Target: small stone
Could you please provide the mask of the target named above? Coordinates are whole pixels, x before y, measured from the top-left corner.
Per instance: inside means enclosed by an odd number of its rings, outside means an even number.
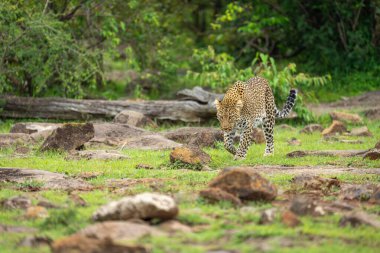
[[[158,228],[166,232],[173,233],[178,233],[176,232],[185,233],[191,233],[192,231],[191,227],[188,226],[183,224],[178,221],[174,220],[171,220],[164,222],[159,225]]]
[[[330,126],[322,131],[322,135],[325,137],[332,136],[332,135],[341,134],[347,132],[347,130],[343,123],[339,121],[334,120]]]
[[[304,215],[313,215],[316,207],[316,202],[311,199],[304,197],[296,197],[292,202],[290,208],[290,209],[294,214],[303,216]]]
[[[61,208],[61,207],[57,205],[45,200],[42,200],[38,202],[37,205],[38,206],[44,207],[48,209],[56,209]]]
[[[25,217],[28,219],[46,218],[49,216],[48,212],[45,207],[37,206],[30,206],[26,211]]]
[[[363,157],[365,159],[375,160],[379,160],[380,158],[380,150],[374,149],[376,150],[371,150],[365,153]]]
[[[82,146],[88,141],[94,137],[94,126],[90,122],[85,124],[65,124],[61,127],[55,129],[49,137],[45,140],[40,149],[42,151],[54,150],[65,151],[69,151],[78,149]]]
[[[153,127],[157,127],[157,125],[153,120],[141,113],[136,111],[128,110],[123,110],[115,116],[114,121],[116,123],[122,124],[126,124],[137,127],[143,127],[148,126]]]
[[[371,137],[374,135],[369,131],[368,127],[364,126],[363,127],[355,128],[351,130],[350,135],[355,136],[362,136]]]
[[[301,141],[293,137],[294,138],[292,138],[287,141],[288,143],[288,145],[293,146],[299,146],[301,145]]]
[[[380,151],[380,141],[378,141],[375,145],[375,149],[379,149]]]
[[[77,194],[73,192],[70,192],[69,195],[68,194],[70,200],[74,202],[75,206],[79,207],[83,207],[87,206],[87,202],[81,197]]]
[[[263,130],[259,128],[255,128],[253,129],[252,138],[253,142],[257,144],[261,144],[266,143],[265,135]]]
[[[90,180],[100,177],[98,176],[103,176],[104,174],[103,172],[99,172],[91,171],[89,172],[81,172],[75,176],[75,178],[79,178],[85,180]]]
[[[380,187],[377,187],[373,192],[372,196],[371,197],[370,201],[377,204],[380,204]]]
[[[310,133],[317,132],[321,132],[323,131],[323,127],[319,124],[310,124],[306,126],[299,132],[301,133],[312,134]]]
[[[335,187],[340,189],[341,182],[336,178],[323,178],[318,176],[306,175],[301,174],[294,177],[293,177],[291,181],[293,185],[304,190],[317,190],[325,192],[327,192],[331,190]]]
[[[282,223],[288,227],[295,227],[301,224],[301,222],[297,215],[290,211],[286,211],[282,213],[281,218]]]
[[[374,187],[373,185],[350,185],[352,186],[347,186],[342,189],[340,195],[341,199],[346,200],[351,200],[368,201],[373,193]]]
[[[362,123],[362,118],[357,114],[348,113],[344,112],[333,112],[331,113],[330,114],[331,118],[334,120],[342,121],[350,123]]]
[[[19,247],[37,247],[45,245],[49,246],[52,242],[52,239],[48,237],[40,236],[27,236],[21,240],[18,244]]]
[[[339,222],[339,226],[343,226],[344,227],[350,225],[353,227],[357,227],[361,225],[366,225],[371,226],[376,228],[380,228],[380,222],[377,217],[378,216],[368,214],[362,211],[354,211],[350,213],[345,215],[341,218]]]
[[[102,160],[106,161],[115,160],[120,160],[131,159],[126,155],[122,154],[120,151],[114,150],[82,150],[80,151],[75,151],[70,153],[66,158],[68,160],[79,160],[83,159],[86,160]]]
[[[213,203],[221,201],[226,201],[230,202],[234,205],[236,206],[240,206],[242,204],[240,200],[240,199],[229,193],[218,188],[217,188],[211,187],[213,188],[210,188],[200,191],[199,195],[203,198],[207,200],[208,202]]]
[[[276,208],[273,208],[265,210],[261,213],[260,221],[259,219],[259,224],[270,224],[274,222],[277,210]]]
[[[182,146],[184,147],[179,147],[174,149],[170,154],[170,161],[173,163],[177,161],[187,164],[194,165],[204,164],[208,164],[211,160],[211,158],[207,153],[203,152],[200,148],[193,146]]]
[[[154,193],[143,193],[132,197],[125,197],[120,200],[111,202],[99,208],[93,215],[93,220],[97,221],[114,220],[127,220],[133,218],[137,218],[145,220],[155,219],[166,220],[171,219],[177,216],[178,212],[178,208],[174,200],[170,197],[165,195]]]
[[[277,195],[277,188],[271,183],[266,179],[259,175],[261,174],[256,173],[254,169],[247,167],[239,167],[237,168],[227,169],[225,170],[209,183],[209,187],[219,188],[243,200],[266,201],[270,201],[275,199]]]
[[[20,208],[21,209],[26,209],[31,206],[32,203],[30,199],[24,196],[15,196],[8,199],[6,199],[1,201],[1,205],[3,208],[12,209]]]
[[[281,124],[277,126],[277,128],[291,131],[295,131],[297,129],[287,124]]]
[[[154,169],[154,167],[148,164],[137,164],[135,168],[138,169],[145,169],[150,170]]]

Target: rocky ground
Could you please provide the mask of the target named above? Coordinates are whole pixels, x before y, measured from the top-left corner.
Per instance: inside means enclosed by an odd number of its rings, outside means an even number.
[[[232,252],[305,252],[305,247],[310,252],[377,252],[380,247],[380,121],[367,118],[364,113],[356,114],[335,110],[330,113],[331,121],[325,125],[291,126],[283,124],[275,128],[275,156],[263,157],[265,142],[262,131],[257,129],[252,136],[254,142],[245,161],[235,161],[223,148],[221,131],[213,127],[187,126],[164,128],[139,113],[127,111],[117,116],[113,122],[77,123],[4,122],[0,136],[0,252]]]

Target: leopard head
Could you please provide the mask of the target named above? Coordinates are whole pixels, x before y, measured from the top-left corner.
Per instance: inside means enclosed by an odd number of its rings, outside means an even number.
[[[217,111],[217,117],[221,125],[221,129],[224,131],[231,131],[234,127],[237,122],[240,118],[241,114],[241,111],[243,107],[243,103],[240,99],[234,102],[235,103],[230,103],[230,101],[226,102],[217,100],[216,98],[215,103],[215,104]]]

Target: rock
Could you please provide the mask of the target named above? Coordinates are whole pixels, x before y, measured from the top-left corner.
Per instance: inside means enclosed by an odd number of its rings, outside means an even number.
[[[364,126],[364,127],[355,128],[351,130],[350,135],[355,136],[365,136],[370,137],[374,135],[369,131],[368,127]]]
[[[318,124],[310,124],[306,126],[300,131],[300,133],[304,133],[309,134],[316,132],[322,132],[323,130],[323,129],[322,125]]]
[[[361,144],[364,142],[361,140],[339,140],[339,142],[349,144]]]
[[[371,200],[371,202],[378,204],[380,204],[380,186],[375,189],[374,190],[370,200]]]
[[[176,232],[185,233],[191,233],[192,231],[191,227],[188,226],[183,224],[176,220],[170,220],[160,224],[158,227],[159,229],[169,233],[178,233]]]
[[[375,149],[380,149],[380,141],[378,141],[375,145]]]
[[[26,236],[18,243],[18,247],[37,247],[45,245],[49,245],[48,246],[52,243],[52,239],[48,237],[42,236]]]
[[[293,186],[297,186],[295,187],[300,188],[303,190],[318,190],[324,192],[324,193],[330,191],[335,187],[340,188],[341,184],[341,182],[336,178],[323,178],[318,176],[308,175],[303,174],[293,177],[291,181]]]
[[[77,194],[73,192],[70,192],[68,196],[71,201],[75,204],[75,206],[79,207],[83,207],[87,206],[87,202],[81,197]]]
[[[213,187],[200,191],[199,196],[207,200],[208,202],[213,203],[221,201],[226,201],[230,202],[234,205],[236,206],[240,206],[242,204],[240,200],[240,199],[229,193],[219,188],[215,188]]]
[[[263,130],[259,128],[254,128],[253,130],[252,139],[254,143],[259,144],[266,143],[265,135]]]
[[[25,215],[26,218],[29,219],[46,218],[49,216],[47,209],[43,207],[39,206],[32,206],[28,208],[27,209]]]
[[[203,152],[200,148],[193,146],[182,146],[184,147],[179,147],[174,149],[170,154],[170,160],[172,163],[179,162],[192,165],[208,164],[211,160],[211,158],[207,153]]]
[[[340,194],[340,198],[344,200],[351,200],[368,201],[371,197],[374,191],[374,185],[370,185],[366,184],[368,185],[354,185],[344,186],[341,191]]]
[[[306,215],[312,215],[315,213],[316,203],[316,202],[309,198],[299,196],[292,200],[292,202],[290,208],[290,212],[291,210],[294,214],[303,216]]]
[[[277,210],[276,208],[269,208],[271,209],[267,209],[262,212],[261,215],[259,222],[259,224],[270,224],[274,222]]]
[[[49,209],[56,209],[61,208],[61,207],[57,205],[45,200],[42,200],[38,202],[37,205],[38,206],[39,206]]]
[[[322,131],[322,135],[325,137],[332,136],[332,135],[341,134],[347,132],[347,130],[343,123],[339,121],[334,120],[330,126]]]
[[[82,159],[87,160],[107,160],[105,161],[112,160],[118,160],[131,159],[126,155],[122,154],[120,151],[114,150],[83,150],[81,151],[71,152],[66,158],[66,159],[73,160],[78,160]]]
[[[122,124],[126,124],[137,127],[144,127],[146,126],[157,127],[157,125],[153,120],[141,113],[136,111],[128,110],[123,110],[115,116],[114,121],[116,123]]]
[[[79,178],[85,180],[89,180],[94,179],[100,176],[102,176],[105,174],[102,172],[96,172],[92,171],[90,172],[82,172],[76,175],[75,178]]]
[[[362,119],[358,114],[354,114],[343,112],[331,112],[330,115],[333,120],[344,121],[344,122],[353,123],[362,123]]]
[[[0,168],[0,182],[22,183],[33,182],[37,182],[41,183],[40,191],[45,189],[52,190],[91,190],[93,187],[88,183],[78,179],[74,179],[61,174],[47,171],[30,169],[6,168]]]
[[[282,213],[281,218],[282,223],[288,227],[295,227],[301,224],[301,222],[299,218],[293,212],[289,211],[286,211]]]
[[[130,149],[151,150],[159,150],[170,149],[178,147],[180,147],[183,145],[168,139],[161,135],[157,134],[151,134],[149,135],[145,135],[128,138],[124,139],[124,141],[121,147],[123,149]]]
[[[115,146],[120,146],[124,144],[126,138],[129,138],[148,134],[152,134],[152,132],[147,131],[143,129],[131,126],[126,124],[108,123],[94,123],[95,136],[84,146],[89,147],[97,147],[102,145]]]
[[[338,211],[351,211],[355,209],[355,206],[352,205],[347,203],[348,202],[339,201],[335,201],[330,204],[326,206],[325,207],[326,210],[332,213],[334,213]]]
[[[146,236],[164,235],[164,233],[159,230],[155,227],[151,226],[145,222],[117,221],[107,221],[103,222],[99,222],[92,224],[76,233],[76,234],[95,238],[102,239],[109,238],[113,240],[136,240]]]
[[[40,149],[42,151],[52,150],[65,151],[69,151],[78,149],[82,146],[88,141],[94,137],[94,126],[90,122],[85,124],[65,124],[61,127],[55,129],[49,137],[45,140]]]
[[[345,215],[341,218],[339,222],[339,226],[343,226],[344,227],[350,225],[353,227],[356,227],[362,225],[366,225],[371,226],[376,228],[380,228],[380,222],[377,217],[378,216],[368,214],[362,211],[354,211],[350,213]]]
[[[324,156],[343,157],[348,157],[361,156],[367,152],[367,150],[298,150],[288,153],[286,156],[290,158],[296,158],[308,156]]]
[[[146,169],[150,170],[154,169],[154,167],[148,164],[137,164],[135,168],[138,169]]]
[[[0,233],[33,233],[37,232],[37,229],[29,227],[18,226],[14,226],[2,225],[0,223]]]
[[[27,155],[29,152],[30,154],[31,149],[28,147],[22,146],[18,146],[20,147],[16,147],[15,152],[16,154]]]
[[[294,138],[292,138],[287,141],[288,143],[288,145],[293,146],[299,146],[301,145],[301,141],[293,137]]]
[[[165,137],[176,142],[184,144],[197,146],[202,147],[213,147],[217,141],[223,141],[223,132],[219,129],[208,127],[183,127],[185,128],[180,128],[162,133]]]
[[[143,193],[132,197],[125,197],[118,201],[114,201],[99,208],[93,215],[93,220],[97,221],[114,220],[127,220],[133,218],[137,218],[146,220],[155,219],[166,220],[171,219],[176,217],[178,213],[178,208],[174,200],[170,197],[165,195],[154,193]]]
[[[266,201],[270,201],[276,198],[277,194],[277,188],[266,179],[262,177],[252,169],[248,167],[239,167],[237,168],[227,169],[221,173],[214,179],[209,183],[209,187],[219,188],[243,200]]]
[[[372,120],[379,120],[380,118],[380,107],[376,107],[378,108],[372,108],[364,111],[365,116],[369,119]]]
[[[380,150],[376,150],[377,149],[373,150],[370,150],[364,154],[363,158],[366,159],[375,160],[379,160],[380,158]]]
[[[33,144],[34,142],[32,138],[27,134],[19,133],[11,133],[7,134],[0,134],[0,148],[4,148],[14,146],[21,146],[27,144]]]
[[[50,131],[50,133],[54,130],[63,125],[64,124],[54,123],[48,123],[30,122],[26,122],[22,123],[17,123],[13,125],[10,131],[12,133],[21,133],[30,134],[47,131]]]
[[[107,238],[103,239],[98,239],[90,237],[79,235],[73,235],[68,237],[67,237],[54,241],[51,248],[52,252],[53,253],[106,253],[148,253],[148,250],[141,246],[128,246],[124,244],[117,244],[112,240]]]
[[[15,196],[8,199],[3,200],[1,201],[1,205],[3,208],[10,209],[14,209],[18,208],[22,209],[26,209],[31,206],[32,203],[30,199],[24,196]]]
[[[105,183],[105,186],[109,188],[116,189],[130,188],[132,186],[140,184],[151,186],[155,184],[160,183],[164,181],[164,179],[158,178],[146,178],[136,179],[124,178],[122,179],[107,179]]]

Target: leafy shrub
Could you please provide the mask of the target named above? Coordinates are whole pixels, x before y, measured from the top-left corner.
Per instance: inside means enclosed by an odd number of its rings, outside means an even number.
[[[291,88],[297,88],[299,92],[295,109],[296,112],[301,119],[306,122],[310,122],[314,119],[312,115],[306,108],[302,99],[308,96],[310,89],[325,85],[332,79],[329,75],[318,77],[313,77],[303,73],[297,73],[296,64],[290,63],[282,69],[278,70],[274,59],[264,54],[258,53],[252,63],[251,67],[239,69],[234,62],[232,57],[225,53],[217,54],[211,46],[206,50],[195,50],[193,58],[197,61],[197,67],[198,71],[193,70],[188,72],[186,76],[187,82],[193,85],[197,85],[205,87],[210,87],[217,92],[225,92],[228,87],[238,80],[245,81],[254,76],[262,76],[268,80],[274,93],[276,103],[279,104],[285,102]],[[308,98],[311,99],[310,95]]]

